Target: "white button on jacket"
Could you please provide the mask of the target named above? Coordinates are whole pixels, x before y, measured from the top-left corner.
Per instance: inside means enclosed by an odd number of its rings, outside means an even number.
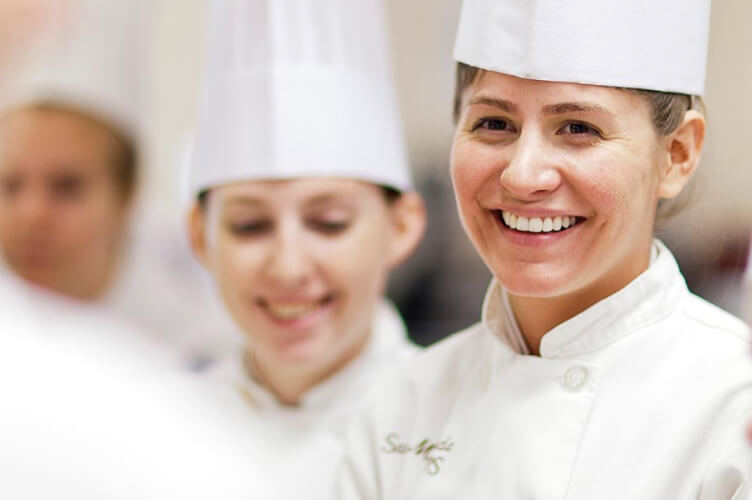
[[[746,500],[752,479],[752,458],[743,430],[752,405],[752,368],[749,329],[740,321],[690,293],[669,250],[656,241],[657,255],[649,269],[620,291],[553,329],[543,337],[539,356],[523,355],[514,349],[513,320],[503,306],[505,293],[497,283],[492,283],[485,301],[482,322],[430,349],[419,358],[391,373],[371,396],[367,407],[349,430],[345,462],[336,482],[339,500],[368,499],[409,500],[473,499],[596,500]]]

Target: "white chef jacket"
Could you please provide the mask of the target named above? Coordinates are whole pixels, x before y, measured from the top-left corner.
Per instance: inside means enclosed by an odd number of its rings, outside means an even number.
[[[370,339],[362,354],[340,371],[309,390],[296,407],[284,406],[261,384],[250,376],[244,367],[242,353],[220,363],[208,372],[205,382],[214,387],[215,403],[224,413],[232,413],[240,436],[248,442],[259,462],[248,470],[247,477],[264,494],[257,497],[266,500],[331,499],[334,475],[339,467],[343,451],[343,440],[347,422],[358,410],[368,389],[383,370],[400,360],[411,358],[418,348],[409,342],[404,324],[395,308],[384,300],[375,310]]]
[[[743,430],[752,404],[752,370],[749,329],[740,321],[689,292],[670,250],[656,241],[657,256],[647,270],[621,290],[551,330],[542,339],[539,357],[521,354],[515,347],[514,318],[505,313],[503,290],[494,280],[487,294],[480,323],[446,340],[384,378],[348,432],[346,456],[335,487],[339,499],[438,500],[442,499],[627,500],[738,500],[749,496],[752,479],[752,461]]]

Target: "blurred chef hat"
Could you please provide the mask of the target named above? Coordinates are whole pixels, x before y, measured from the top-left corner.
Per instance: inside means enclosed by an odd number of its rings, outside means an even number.
[[[190,188],[193,195],[214,186],[240,181],[319,177],[353,178],[404,190],[411,186],[393,86],[381,0],[213,0],[211,8],[207,72],[202,106],[190,160]]]
[[[11,91],[3,100],[2,108],[11,108],[39,102],[50,102],[74,108],[104,121],[135,140],[141,126],[143,88],[142,83],[142,51],[144,19],[144,0],[77,0],[57,18],[56,28],[40,42],[36,55],[16,79]]]
[[[702,95],[704,87],[711,0],[703,0],[464,0],[454,51],[455,60],[480,68],[530,79],[580,83]]]

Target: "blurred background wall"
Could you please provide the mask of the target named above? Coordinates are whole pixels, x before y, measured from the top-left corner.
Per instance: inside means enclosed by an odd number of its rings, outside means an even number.
[[[409,261],[389,291],[402,310],[416,341],[427,344],[478,320],[481,301],[490,276],[468,242],[458,222],[448,172],[448,160],[452,134],[451,109],[454,73],[451,51],[460,4],[460,0],[387,0],[395,67],[395,74],[410,157],[419,188],[427,199],[430,221],[427,236],[417,255]],[[695,195],[689,207],[659,232],[678,257],[692,289],[733,312],[740,312],[741,275],[752,226],[752,163],[749,158],[748,118],[752,115],[752,102],[747,95],[752,86],[752,62],[747,55],[752,43],[752,32],[746,24],[752,17],[752,3],[747,0],[716,0],[713,7],[706,103],[710,125],[708,141]],[[186,204],[181,190],[183,159],[196,113],[200,86],[205,36],[203,23],[205,4],[204,0],[151,0],[148,51],[144,62],[149,72],[146,101],[146,173],[139,217],[150,218],[157,214],[174,225],[177,234],[182,234]]]

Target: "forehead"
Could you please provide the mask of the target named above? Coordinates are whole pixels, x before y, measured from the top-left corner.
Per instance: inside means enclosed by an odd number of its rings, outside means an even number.
[[[231,204],[251,204],[275,207],[296,206],[332,202],[344,202],[359,203],[382,196],[378,187],[369,183],[350,179],[314,178],[303,179],[250,181],[233,184],[212,189],[212,196],[224,205]]]
[[[595,85],[527,79],[490,71],[480,71],[474,82],[464,91],[463,100],[465,105],[481,101],[485,98],[506,100],[515,105],[515,111],[541,111],[565,103],[576,103],[591,104],[617,115],[624,115],[636,112],[640,113],[648,111],[647,103],[636,94],[617,88]]]
[[[20,166],[27,170],[39,168],[48,169],[80,169],[100,164],[105,156],[109,155],[114,145],[113,140],[106,129],[76,114],[58,110],[24,108],[11,111],[0,117],[0,165],[4,168]]]

